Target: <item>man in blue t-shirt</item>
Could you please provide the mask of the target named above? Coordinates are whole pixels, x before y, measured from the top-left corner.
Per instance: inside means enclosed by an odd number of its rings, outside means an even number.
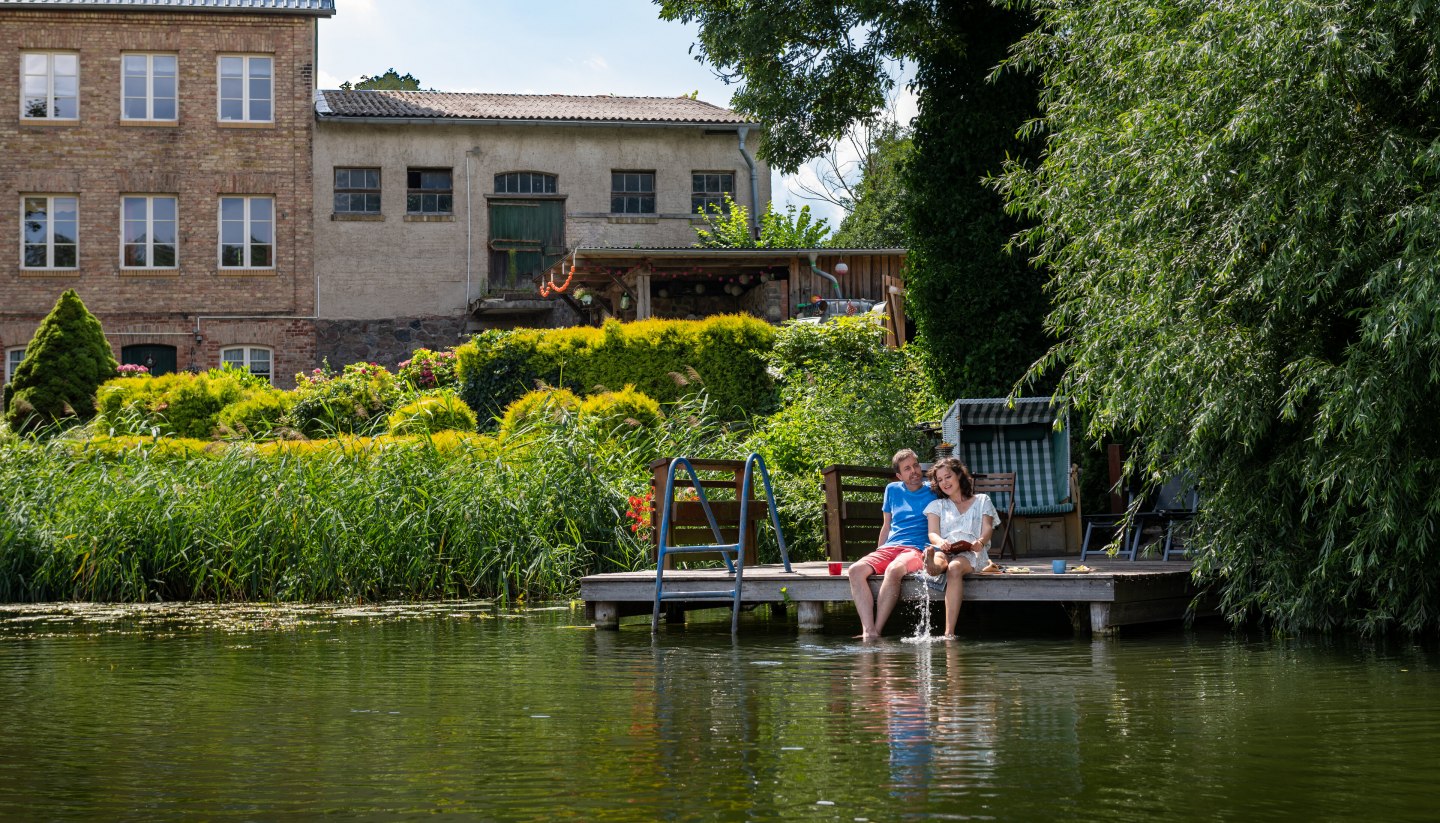
[[[918,457],[913,450],[904,449],[893,455],[892,466],[899,481],[886,486],[882,508],[883,518],[876,550],[851,565],[848,574],[853,598],[860,616],[863,640],[877,639],[899,598],[904,576],[923,567],[923,547],[928,544],[928,522],[923,509],[936,498],[924,478]],[[868,579],[873,574],[882,574],[883,578],[878,597],[872,597]]]

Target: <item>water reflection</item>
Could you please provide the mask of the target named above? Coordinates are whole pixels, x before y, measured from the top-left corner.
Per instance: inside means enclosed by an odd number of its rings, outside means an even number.
[[[69,819],[409,815],[445,811],[482,819],[515,820],[1084,818],[1090,820],[1353,817],[1429,819],[1440,770],[1440,657],[1422,645],[1252,639],[1220,633],[1167,633],[1110,641],[973,636],[951,644],[856,643],[843,636],[796,635],[790,626],[753,617],[735,640],[725,618],[651,635],[643,628],[592,632],[577,611],[515,611],[484,604],[394,604],[362,608],[0,607],[0,699],[8,718],[0,733],[0,819]]]

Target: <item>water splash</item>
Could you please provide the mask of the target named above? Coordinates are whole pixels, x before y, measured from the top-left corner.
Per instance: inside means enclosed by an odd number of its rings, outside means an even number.
[[[931,623],[932,609],[929,593],[931,585],[944,579],[939,575],[931,575],[922,568],[915,576],[921,584],[919,588],[921,594],[912,600],[917,606],[919,613],[915,633],[908,637],[903,638],[902,642],[914,644],[926,644],[936,642],[943,639],[932,635],[932,627]]]

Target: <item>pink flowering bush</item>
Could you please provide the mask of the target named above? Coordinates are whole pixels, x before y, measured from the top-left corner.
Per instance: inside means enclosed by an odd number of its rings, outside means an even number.
[[[148,376],[151,375],[147,366],[136,364],[122,364],[116,368],[120,377],[127,377]]]
[[[326,362],[318,369],[296,375],[295,400],[284,420],[287,425],[309,436],[332,436],[337,433],[366,434],[383,430],[387,416],[402,394],[401,386],[387,369],[375,363],[357,363],[348,365],[337,375]]]
[[[422,348],[414,351],[411,358],[399,364],[397,378],[415,390],[444,389],[458,389],[459,384],[456,368],[456,353],[452,350],[437,352]]]

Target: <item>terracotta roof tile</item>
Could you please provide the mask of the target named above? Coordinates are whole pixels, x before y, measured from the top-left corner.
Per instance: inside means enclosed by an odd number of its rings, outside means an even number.
[[[317,95],[317,110],[322,117],[377,117],[502,120],[526,120],[743,124],[751,121],[730,110],[691,98],[505,94],[366,90],[360,91],[326,90]]]

